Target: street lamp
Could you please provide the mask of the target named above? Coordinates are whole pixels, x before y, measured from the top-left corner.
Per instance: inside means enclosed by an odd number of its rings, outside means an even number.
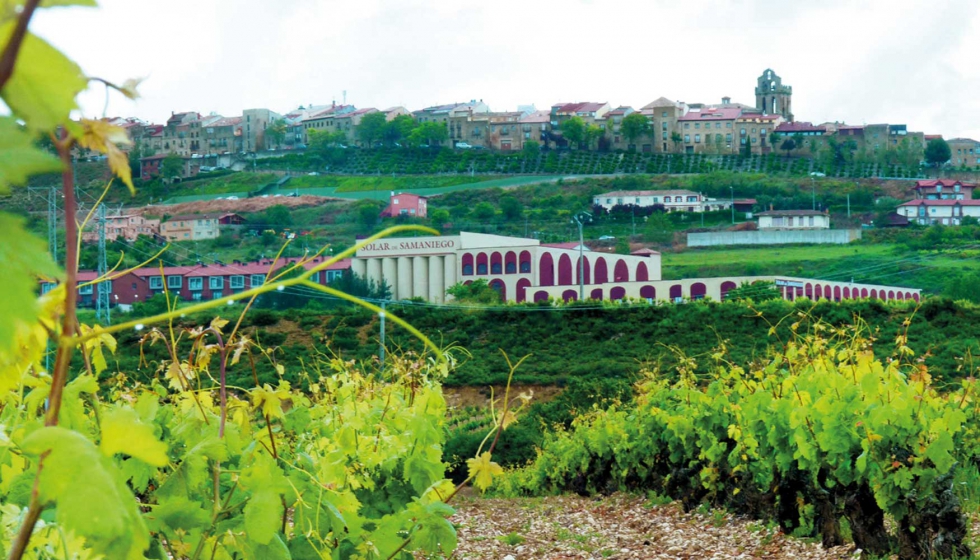
[[[732,223],[734,226],[735,222],[735,217],[734,196],[734,187],[730,185],[731,195],[731,205]]]
[[[584,301],[584,240],[583,227],[585,222],[591,222],[591,215],[586,212],[579,212],[573,216],[573,222],[578,225],[580,241],[579,246],[580,257],[579,260],[579,301]]]
[[[812,204],[812,210],[816,211],[815,210],[815,185],[814,180],[811,176],[810,180],[811,182]]]

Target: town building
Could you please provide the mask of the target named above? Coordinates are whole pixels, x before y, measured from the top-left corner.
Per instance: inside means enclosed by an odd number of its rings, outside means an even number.
[[[661,97],[642,107],[640,113],[646,115],[650,120],[651,131],[649,144],[643,143],[640,150],[643,153],[667,153],[680,151],[682,144],[675,145],[672,139],[673,133],[681,133],[678,121],[687,111],[687,106],[682,103],[672,101],[664,97]]]
[[[164,126],[162,138],[162,152],[175,154],[187,157],[200,150],[200,138],[195,138],[192,132],[192,124],[200,120],[201,114],[194,112],[183,112],[179,113],[173,113]]]
[[[782,121],[782,115],[767,115],[743,112],[736,120],[739,141],[738,150],[745,150],[747,145],[752,154],[767,154],[779,147],[771,144],[772,133]],[[719,153],[730,149],[727,144],[722,142],[721,134],[715,131],[713,141]],[[724,149],[719,148],[724,145]]]
[[[678,122],[683,140],[683,152],[688,153],[700,153],[727,154],[737,153],[738,146],[735,134],[737,121],[743,110],[736,107],[715,109],[706,107],[693,108],[684,115],[678,118]]]
[[[954,138],[947,141],[951,152],[950,164],[956,167],[965,167],[974,168],[980,166],[980,142],[967,138]]]
[[[964,199],[918,199],[901,204],[897,209],[898,213],[913,222],[922,225],[960,225],[964,217],[980,218],[980,200]]]
[[[423,218],[427,217],[427,197],[408,193],[397,193],[392,192],[390,196],[390,200],[388,206],[380,213],[381,217],[394,217],[403,216]]]
[[[202,152],[206,155],[213,155],[239,153],[243,151],[242,125],[242,117],[222,117],[215,120],[211,120],[202,127],[203,133]]]
[[[688,190],[678,189],[676,190],[617,191],[596,195],[593,200],[594,206],[600,206],[609,211],[616,206],[633,205],[638,207],[663,206],[666,212],[703,212],[729,209],[732,201],[710,199],[701,194]]]
[[[912,190],[915,199],[938,200],[969,200],[973,198],[973,192],[977,185],[952,179],[936,179],[934,180],[918,180]]]
[[[792,87],[782,83],[782,79],[770,69],[766,69],[757,80],[757,85],[755,90],[756,102],[755,107],[767,115],[780,115],[785,121],[793,121],[792,104]]]
[[[203,214],[201,215],[180,215],[171,217],[160,225],[160,233],[167,241],[194,241],[210,239],[216,239],[219,235],[219,220],[222,216],[215,214]]]
[[[337,116],[352,112],[356,109],[351,105],[334,105],[314,113],[305,118],[301,121],[304,131],[303,144],[309,145],[310,131],[315,130],[320,133],[334,133],[338,128],[335,120]]]
[[[602,120],[605,121],[605,128],[608,134],[607,138],[609,143],[608,148],[615,150],[636,150],[636,146],[629,143],[622,133],[622,122],[625,117],[636,112],[632,107],[626,106],[620,106],[606,113]],[[642,141],[639,137],[636,141]]]
[[[164,159],[172,154],[166,153],[160,153],[151,156],[140,158],[140,175],[143,180],[149,180],[156,177],[160,177],[162,164]],[[166,181],[176,181],[195,176],[200,172],[201,164],[202,160],[194,158],[190,156],[175,156],[179,157],[183,164],[179,176],[171,177],[161,177]]]
[[[757,214],[759,230],[779,230],[830,229],[829,214],[823,211],[811,210],[769,210]]]
[[[148,219],[139,214],[120,214],[105,217],[105,236],[107,240],[113,240],[121,238],[127,241],[134,241],[141,235],[155,237],[160,235],[160,220],[154,219]],[[97,219],[89,220],[86,228],[82,233],[82,241],[87,243],[92,242],[98,242],[99,236]]]
[[[247,109],[243,111],[242,120],[242,149],[246,152],[253,152],[277,148],[271,142],[267,142],[265,133],[269,125],[280,120],[284,120],[282,115],[268,109],[261,108],[257,109]]]

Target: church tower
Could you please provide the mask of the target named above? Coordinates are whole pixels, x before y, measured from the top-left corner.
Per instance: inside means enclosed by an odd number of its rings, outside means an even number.
[[[791,106],[792,86],[783,85],[780,77],[770,69],[766,69],[758,79],[755,91],[756,99],[756,108],[760,110],[765,114],[778,114],[788,121],[793,121],[793,116]]]

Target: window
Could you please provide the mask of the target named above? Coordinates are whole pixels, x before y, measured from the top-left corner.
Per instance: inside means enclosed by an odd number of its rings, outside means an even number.
[[[494,274],[501,274],[501,271],[502,272],[500,263],[495,263],[491,265],[491,273]]]
[[[219,290],[223,288],[224,278],[220,276],[209,277],[209,288],[212,290]]]
[[[531,263],[528,261],[522,261],[520,264],[520,272],[523,273],[530,273],[531,271]]]
[[[94,290],[93,291],[94,286],[90,284],[88,285],[80,286],[78,289],[78,293],[81,295],[89,295],[93,294]]]
[[[746,136],[746,130],[745,128],[741,128],[740,131],[740,135],[744,136],[745,134]]]
[[[732,128],[732,124],[731,122],[727,122],[726,124],[726,128]]]
[[[612,203],[612,199],[611,198],[607,198],[606,201],[607,204],[611,204]]]
[[[167,287],[171,289],[180,289],[180,287],[184,285],[184,276],[167,276]]]
[[[684,127],[685,129],[689,129],[690,127],[690,123],[684,123]]]
[[[668,134],[665,130],[663,133],[662,131],[662,138],[663,140],[667,140],[668,138]]]
[[[753,143],[757,143],[758,139],[757,137],[751,137],[751,142]]]
[[[624,199],[622,198],[617,198],[617,205],[622,205]]]
[[[163,282],[162,277],[158,276],[152,276],[149,280],[150,290],[158,290],[163,289]]]
[[[685,143],[690,143],[690,135],[685,135],[684,138]]]
[[[745,145],[746,143],[746,138],[744,137],[743,136],[740,140],[742,145]]]
[[[725,136],[725,140],[728,142],[731,142],[732,138],[732,134],[731,133],[727,133]]]
[[[666,122],[662,122],[662,130],[666,131],[668,128],[668,123]]]
[[[667,118],[668,116],[668,114],[665,110],[662,114],[662,118]]]
[[[701,134],[696,134],[695,137],[695,143],[700,143],[701,136],[699,135]]]
[[[721,123],[720,122],[716,122],[715,124],[715,128],[718,129],[722,128],[721,127]]]
[[[639,205],[640,203],[640,199],[641,198],[637,197],[635,199],[635,204]]]
[[[223,295],[221,291],[213,291],[211,295],[212,300],[213,299],[219,299],[223,297]]]
[[[665,196],[664,199],[664,203],[670,203],[671,201],[671,197],[669,196]]]
[[[253,288],[259,286],[263,284],[265,280],[265,276],[261,274],[251,274],[250,277],[250,286]]]
[[[229,278],[230,289],[244,289],[244,275],[234,275]]]
[[[477,274],[480,275],[486,275],[487,273],[487,265],[485,264],[478,264],[477,267]]]
[[[507,274],[511,274],[516,273],[516,263],[512,262],[508,262],[505,267],[505,271]]]
[[[697,196],[688,196],[687,198],[687,202],[697,202]]]
[[[810,227],[814,227],[815,225],[815,218],[814,216],[810,216],[808,221]]]
[[[473,274],[473,268],[472,264],[467,264],[462,267],[462,274],[467,276]]]
[[[695,126],[694,124],[695,129],[700,129],[700,123],[695,123]]]

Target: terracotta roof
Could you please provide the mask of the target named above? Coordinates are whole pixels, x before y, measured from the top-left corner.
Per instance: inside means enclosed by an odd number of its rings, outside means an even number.
[[[746,199],[736,199],[734,200],[734,204],[757,204],[757,200],[753,198],[748,198]]]
[[[570,103],[560,104],[553,107],[558,113],[568,113],[572,114],[592,112],[597,111],[608,103],[602,102],[578,102],[576,103]]]
[[[678,121],[692,121],[715,120],[733,120],[740,116],[741,112],[741,108],[706,108],[699,111],[690,111],[683,116],[679,117]]]
[[[761,212],[756,215],[761,216],[799,216],[822,215],[826,215],[826,212],[814,210],[772,210],[770,211]]]
[[[660,252],[645,248],[639,249],[630,253],[632,255],[638,256],[642,256],[659,255]]]
[[[816,126],[809,122],[795,121],[797,122],[785,122],[778,125],[775,131],[780,133],[787,132],[791,133],[796,132],[826,132],[827,128],[823,126]]]
[[[536,111],[529,114],[523,118],[518,122],[522,123],[526,123],[530,124],[535,123],[545,123],[550,122],[550,113],[547,111]]]
[[[642,107],[645,111],[647,109],[664,108],[668,107],[677,108],[681,106],[679,103],[670,100],[664,97],[661,97]]]
[[[242,121],[242,117],[224,117],[207,125],[209,127],[216,127],[235,126],[241,124]]]
[[[185,214],[183,215],[178,215],[170,217],[166,222],[179,221],[187,221],[205,219],[218,219],[227,214]]]
[[[203,277],[225,275],[266,274],[270,270],[277,270],[285,266],[294,264],[302,260],[294,257],[289,259],[281,258],[274,262],[270,259],[257,261],[236,263],[202,265],[187,273],[186,276],[194,277],[199,276]],[[326,270],[345,270],[350,268],[351,259],[344,259],[327,267]],[[302,266],[307,270],[318,266],[327,259],[323,257],[318,257]]]
[[[365,108],[363,109],[359,109],[342,115],[338,115],[338,117],[343,118],[351,117],[356,116],[367,114],[375,112],[378,112],[378,110],[374,108]]]
[[[946,142],[951,143],[956,142],[977,143],[977,141],[969,138],[952,138],[954,139],[950,139]]]
[[[596,195],[597,198],[606,197],[633,196],[631,197],[644,196],[674,196],[678,195],[691,196],[695,196],[699,194],[690,190],[678,189],[672,190],[653,190],[631,191],[614,191]]]
[[[626,115],[627,111],[634,112],[633,107],[624,106],[620,106],[606,113],[606,117],[613,116]]]
[[[577,242],[567,242],[565,243],[561,243],[541,244],[542,247],[554,248],[559,249],[578,249],[580,244]],[[583,248],[586,252],[590,250],[587,246]]]
[[[976,184],[950,179],[935,179],[933,180],[917,180],[916,183],[915,188],[924,188],[935,187],[939,185],[946,187],[952,187],[958,184],[964,187],[972,188],[976,188]]]

